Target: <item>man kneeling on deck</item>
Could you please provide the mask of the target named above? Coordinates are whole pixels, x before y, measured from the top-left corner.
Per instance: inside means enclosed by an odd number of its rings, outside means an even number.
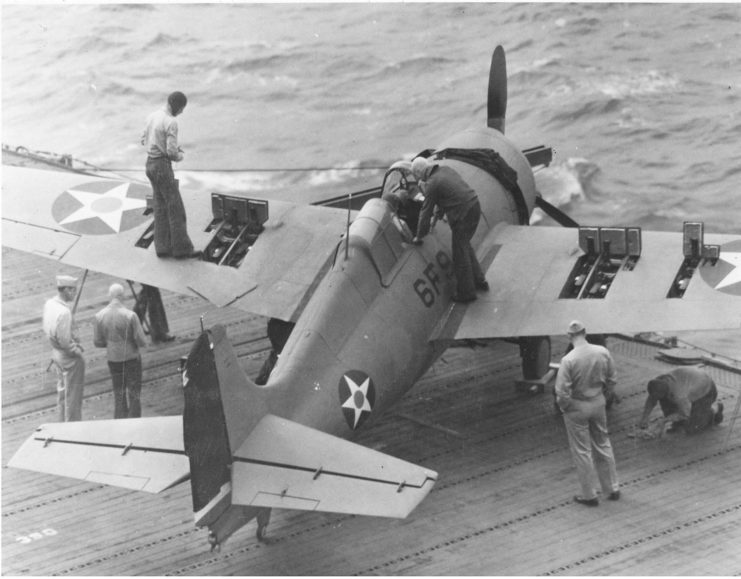
[[[712,378],[700,369],[693,367],[680,367],[649,381],[647,387],[648,395],[639,426],[642,430],[647,428],[649,415],[658,401],[664,414],[663,424],[673,423],[668,431],[673,432],[683,427],[687,434],[694,434],[714,424],[719,424],[723,419],[723,403],[714,404],[717,398],[717,389]]]

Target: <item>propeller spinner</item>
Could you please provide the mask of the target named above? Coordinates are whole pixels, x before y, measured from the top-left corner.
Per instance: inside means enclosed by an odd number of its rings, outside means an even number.
[[[506,59],[503,47],[499,44],[494,51],[492,57],[488,89],[488,116],[487,123],[488,127],[498,130],[503,133],[505,132],[505,122],[507,102],[507,82]]]

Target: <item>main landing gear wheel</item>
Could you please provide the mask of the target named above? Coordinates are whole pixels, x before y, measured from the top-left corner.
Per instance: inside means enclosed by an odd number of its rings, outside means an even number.
[[[208,540],[211,547],[211,552],[220,552],[221,547],[216,535],[213,531],[209,531]]]

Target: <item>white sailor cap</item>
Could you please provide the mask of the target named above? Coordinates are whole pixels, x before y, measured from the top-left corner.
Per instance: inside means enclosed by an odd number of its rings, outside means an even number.
[[[583,323],[577,320],[574,320],[569,324],[568,329],[568,334],[578,334],[585,331],[585,327]]]
[[[77,287],[78,279],[74,277],[67,275],[56,275],[56,283],[58,288],[73,287]]]

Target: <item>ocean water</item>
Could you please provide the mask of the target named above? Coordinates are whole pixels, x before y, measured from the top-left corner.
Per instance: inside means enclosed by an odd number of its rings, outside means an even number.
[[[555,147],[554,165],[536,175],[543,197],[567,210],[580,223],[592,225],[637,225],[645,228],[679,231],[684,220],[704,220],[707,232],[741,232],[741,4],[467,3],[209,4],[102,4],[2,5],[2,143],[70,155],[96,165],[143,176],[143,152],[138,142],[144,119],[173,90],[183,90],[190,101],[179,121],[181,143],[187,154],[178,171],[182,183],[205,190],[239,190],[308,200],[376,186],[389,163],[436,145],[452,132],[485,122],[488,72],[492,49],[502,43],[507,53],[509,80],[507,134],[522,148],[543,144]]]

